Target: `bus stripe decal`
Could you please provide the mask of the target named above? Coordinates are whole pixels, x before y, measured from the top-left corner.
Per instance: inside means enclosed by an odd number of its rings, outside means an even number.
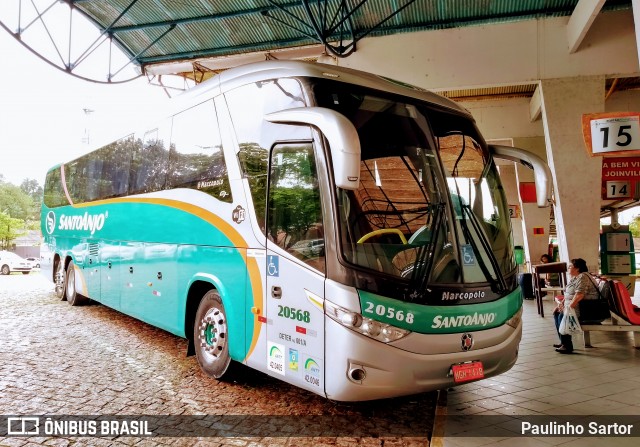
[[[60,166],[61,174],[61,183],[66,197],[70,205],[75,207],[75,206],[71,198],[67,188],[66,181],[64,166],[64,164]]]
[[[240,233],[227,222],[215,214],[200,207],[176,200],[171,199],[153,198],[116,198],[75,205],[80,208],[122,203],[135,203],[154,204],[164,206],[181,210],[196,216],[209,223],[220,231],[233,243],[235,247],[247,247],[248,245]],[[247,258],[246,251],[242,253],[242,257],[246,264],[253,297],[253,306],[257,308],[262,308],[262,298],[263,294],[261,274],[257,262],[255,258]],[[254,350],[258,340],[262,326],[261,324],[254,324],[251,343],[243,361],[246,361]]]

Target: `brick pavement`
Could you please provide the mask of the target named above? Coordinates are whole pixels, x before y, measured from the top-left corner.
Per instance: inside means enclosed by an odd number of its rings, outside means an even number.
[[[186,341],[98,304],[75,308],[56,298],[51,284],[36,272],[29,275],[0,276],[0,324],[2,339],[0,354],[0,415],[259,415],[255,422],[258,436],[202,438],[190,437],[129,437],[105,438],[71,437],[24,437],[0,438],[1,446],[131,445],[142,446],[169,445],[231,446],[250,447],[267,445],[286,446],[428,446],[428,432],[399,436],[366,436],[366,424],[382,422],[390,427],[407,426],[418,419],[431,428],[435,403],[435,393],[366,403],[347,404],[330,401],[257,372],[244,369],[235,382],[221,382],[208,378],[200,371],[194,357],[185,357]],[[274,423],[265,416],[276,416],[275,422],[293,422],[292,435],[308,434],[309,420],[327,421],[329,416],[336,422],[324,432],[327,436],[269,437]],[[365,423],[362,436],[349,436],[354,425]]]

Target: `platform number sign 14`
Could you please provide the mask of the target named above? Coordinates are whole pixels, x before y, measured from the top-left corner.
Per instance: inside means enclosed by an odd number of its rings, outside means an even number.
[[[605,199],[615,199],[628,198],[632,197],[632,192],[631,188],[630,181],[606,181],[606,194]]]
[[[640,116],[623,116],[621,117],[615,117],[591,120],[591,137],[592,151],[594,154],[601,153],[636,150],[640,149]]]

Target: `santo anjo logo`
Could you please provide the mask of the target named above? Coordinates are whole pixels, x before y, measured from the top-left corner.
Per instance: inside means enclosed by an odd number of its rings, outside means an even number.
[[[108,212],[96,214],[90,214],[87,212],[81,215],[71,215],[69,216],[62,214],[59,218],[58,230],[69,230],[90,231],[91,235],[102,229],[108,216]],[[47,231],[51,234],[55,225],[55,216],[52,211],[47,216]],[[53,218],[51,229],[49,227],[49,218],[52,214]]]
[[[55,214],[53,211],[49,211],[46,218],[46,230],[48,234],[52,234],[55,228],[56,218]]]

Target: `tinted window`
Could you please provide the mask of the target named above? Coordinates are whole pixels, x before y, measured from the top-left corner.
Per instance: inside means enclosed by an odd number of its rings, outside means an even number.
[[[92,173],[97,182],[97,199],[106,199],[128,194],[128,187],[129,171],[131,158],[130,143],[131,139],[125,139],[107,145],[95,152],[94,157],[100,162],[95,164],[95,168]]]
[[[274,124],[264,120],[264,115],[277,111],[298,107],[304,107],[306,103],[299,82],[293,79],[280,79],[259,82],[240,87],[225,94],[228,104],[240,149],[238,156],[241,163],[244,175],[248,178],[256,214],[260,227],[264,230],[268,160],[268,152],[275,141],[307,140],[311,138],[311,133],[309,127],[288,125]]]
[[[208,101],[174,116],[171,141],[169,185],[173,188],[181,187],[201,190],[225,202],[232,202],[232,198],[213,101]]]
[[[325,265],[324,232],[317,173],[312,143],[284,144],[274,147],[271,158],[271,169],[269,195],[268,237],[281,247],[303,261],[319,270],[324,271]]]
[[[63,190],[61,179],[61,170],[59,167],[48,172],[45,182],[44,193],[44,202],[47,207],[55,207],[67,205],[68,203]]]
[[[129,182],[129,193],[134,194],[150,192],[161,190],[165,188],[167,175],[169,155],[168,141],[167,134],[169,130],[168,122],[163,125],[146,131],[141,138],[137,138],[131,137],[126,144],[131,150],[132,155]]]

